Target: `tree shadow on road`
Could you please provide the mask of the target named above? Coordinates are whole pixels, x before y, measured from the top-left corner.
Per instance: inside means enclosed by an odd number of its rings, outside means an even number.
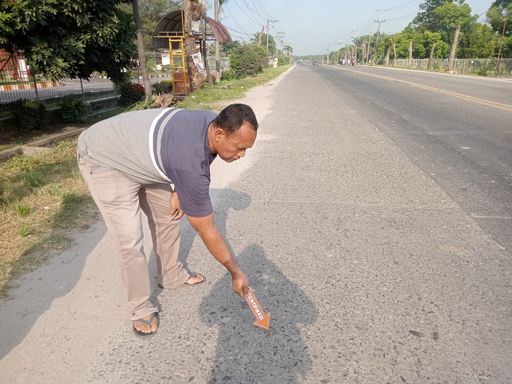
[[[251,286],[255,289],[264,311],[272,311],[270,331],[265,331],[252,325],[254,320],[244,300],[231,293],[231,276],[227,274],[215,284],[210,294],[203,299],[200,309],[201,320],[209,326],[219,327],[217,346],[208,383],[281,383],[299,383],[311,367],[312,361],[301,333],[300,325],[311,324],[317,319],[317,312],[312,302],[296,283],[292,282],[279,270],[278,266],[268,259],[263,248],[253,243],[243,251],[237,259],[240,266],[250,277]]]

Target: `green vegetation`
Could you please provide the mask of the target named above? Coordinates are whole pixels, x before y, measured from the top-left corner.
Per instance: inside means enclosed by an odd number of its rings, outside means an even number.
[[[242,97],[248,89],[257,85],[262,84],[276,77],[280,74],[287,70],[290,66],[282,66],[275,68],[265,68],[262,73],[249,77],[238,80],[223,80],[212,86],[206,86],[202,89],[194,92],[179,103],[179,108],[210,109],[214,110],[219,108],[219,102],[227,100],[233,100]]]
[[[93,71],[105,71],[114,82],[122,82],[126,77],[126,73],[120,70],[128,67],[135,52],[133,20],[132,14],[122,10],[121,0],[84,1],[61,0],[52,2],[30,1],[0,1],[0,49],[4,49],[8,52],[25,51],[32,73],[42,73],[48,79],[53,80],[68,77],[88,78]]]
[[[22,273],[42,263],[56,249],[60,249],[70,243],[65,235],[70,227],[85,226],[92,222],[95,216],[92,202],[78,172],[76,163],[75,140],[67,140],[59,143],[48,152],[32,157],[21,155],[15,157],[0,165],[0,210],[2,218],[0,225],[0,297],[5,296],[11,280]]]
[[[512,0],[497,0],[492,3],[486,14],[488,23],[479,23],[477,15],[472,15],[471,7],[463,0],[425,0],[420,5],[420,11],[402,31],[394,34],[376,34],[358,36],[353,39],[353,44],[329,53],[329,63],[336,63],[345,58],[349,59],[357,58],[358,63],[379,64],[390,64],[396,59],[427,59],[448,58],[448,65],[442,70],[453,70],[456,58],[487,59],[512,58]],[[489,69],[476,68],[475,72],[489,74]],[[308,59],[320,61],[318,57],[308,57]]]
[[[236,47],[229,52],[231,76],[237,79],[255,75],[263,71],[264,66],[267,59],[265,50],[261,47],[253,44]]]
[[[81,98],[76,96],[66,96],[60,104],[60,113],[61,119],[65,122],[75,123],[78,122],[84,122],[86,116],[87,110],[87,106],[83,102]]]
[[[123,84],[120,88],[121,97],[119,101],[120,105],[128,106],[134,103],[141,101],[145,96],[144,87],[139,84]]]
[[[33,130],[43,129],[47,122],[46,109],[45,105],[41,102],[33,100],[24,100],[22,99],[12,103],[12,112],[15,117],[17,123],[20,130],[25,132]]]

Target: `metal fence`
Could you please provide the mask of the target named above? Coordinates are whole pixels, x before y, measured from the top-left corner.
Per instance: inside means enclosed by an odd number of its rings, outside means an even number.
[[[0,112],[8,110],[8,104],[21,99],[31,99],[49,101],[71,95],[81,96],[85,101],[118,94],[115,85],[105,76],[101,74],[93,74],[88,80],[76,79],[61,79],[57,81],[48,81],[43,76],[31,73],[25,57],[21,54],[12,55],[4,51],[0,51]],[[148,52],[146,60],[151,83],[153,84],[170,79],[170,58],[168,52]],[[142,74],[137,66],[127,69],[132,82],[142,84]],[[221,62],[222,71],[229,67],[229,59],[222,57]],[[215,60],[214,56],[209,56],[208,61],[211,71],[215,70]]]
[[[487,59],[456,59],[454,69],[455,72],[459,74],[469,75],[471,74],[476,75],[498,77],[512,77],[512,58],[507,58],[501,59],[499,64],[497,58],[489,58]],[[410,63],[408,59],[397,59],[394,64],[391,59],[389,66],[394,66],[400,68],[404,68],[424,70],[428,70],[446,72],[448,71],[448,59],[434,59],[429,65],[429,59],[413,59]]]

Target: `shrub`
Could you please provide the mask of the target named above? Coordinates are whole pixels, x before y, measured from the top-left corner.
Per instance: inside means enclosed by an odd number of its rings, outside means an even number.
[[[63,121],[68,122],[84,122],[87,109],[86,105],[82,102],[81,98],[74,96],[67,96],[61,101],[60,106],[60,115]]]
[[[233,49],[230,53],[229,57],[230,59],[230,67],[234,74],[234,78],[241,78],[253,75],[262,72],[266,58],[265,51],[263,48],[256,45],[245,45]]]
[[[290,64],[291,60],[291,57],[289,56],[284,56],[282,55],[278,57],[278,64],[279,66],[286,65]]]
[[[120,98],[120,104],[125,105],[129,105],[140,101],[144,99],[145,95],[144,88],[141,84],[123,84],[120,88],[121,97]]]
[[[478,70],[477,74],[480,76],[488,76],[488,71],[486,67],[482,67]]]
[[[46,113],[46,109],[43,103],[37,101],[22,99],[12,103],[12,112],[16,120],[19,125],[20,130],[25,131],[29,131],[43,128],[45,126],[47,119]]]
[[[163,94],[167,94],[172,93],[172,89],[173,89],[171,80],[164,80],[160,82],[152,85],[153,91],[154,93],[158,95]]]
[[[222,72],[222,80],[231,80],[235,79],[235,74],[233,70],[231,69],[227,69]]]

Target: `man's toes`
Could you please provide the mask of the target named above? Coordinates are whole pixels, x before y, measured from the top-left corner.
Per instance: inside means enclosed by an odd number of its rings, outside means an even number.
[[[133,321],[133,327],[136,331],[137,332],[145,334],[150,334],[156,332],[158,328],[158,315],[152,314],[151,315],[143,317],[143,318],[136,320]],[[151,321],[151,323],[148,322]]]

